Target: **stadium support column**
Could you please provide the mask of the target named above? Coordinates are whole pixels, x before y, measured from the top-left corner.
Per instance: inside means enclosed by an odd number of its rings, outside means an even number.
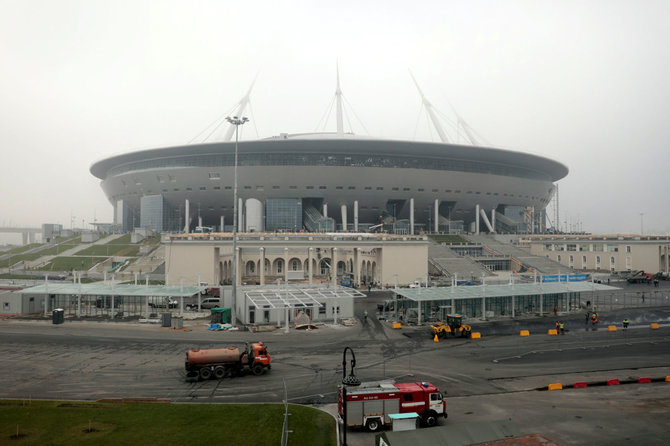
[[[185,234],[190,232],[190,217],[189,212],[190,214],[190,208],[189,201],[187,198],[185,201],[185,223],[184,230]]]
[[[341,207],[342,227],[343,232],[347,232],[347,208],[346,204],[342,204]]]
[[[259,285],[264,287],[265,283],[265,250],[263,247],[259,248],[260,254],[260,281]]]
[[[310,286],[313,282],[313,248],[309,246],[308,253],[308,277]]]
[[[439,232],[439,199],[435,199],[434,206],[434,232],[437,233]]]
[[[220,218],[220,228],[219,232],[224,232],[224,218],[223,214]]]
[[[475,234],[478,235],[479,235],[480,231],[480,217],[479,219],[480,208],[479,204],[476,205],[475,214]]]
[[[493,232],[497,231],[496,230],[496,221],[495,217],[496,211],[495,209],[492,209],[491,214],[491,223]]]
[[[358,232],[358,225],[359,221],[358,210],[358,200],[355,200],[354,203],[354,232]]]
[[[410,198],[410,234],[413,235],[414,235],[414,198]]]
[[[337,287],[337,248],[333,248],[332,250],[331,269],[332,281],[333,287]]]
[[[327,218],[328,216],[328,206],[325,202],[323,205],[323,213],[322,211],[323,217]]]

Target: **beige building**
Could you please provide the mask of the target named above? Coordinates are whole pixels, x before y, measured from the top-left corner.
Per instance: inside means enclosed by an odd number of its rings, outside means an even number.
[[[621,271],[642,270],[648,273],[662,272],[668,274],[670,270],[670,236],[640,235],[601,235],[585,234],[581,235],[565,234],[558,235],[526,235],[519,240],[520,246],[529,250],[531,254],[547,257],[575,270],[608,272],[615,271]]]
[[[426,236],[402,236],[383,234],[337,233],[327,234],[311,233],[238,233],[238,284],[272,285],[277,283],[316,284],[328,283],[340,284],[344,278],[362,286],[374,282],[381,285],[406,285],[417,280],[425,279],[428,269],[428,240]],[[196,285],[204,282],[212,286],[232,283],[232,233],[208,233],[203,234],[165,234],[162,239],[166,249],[165,256],[166,284]]]

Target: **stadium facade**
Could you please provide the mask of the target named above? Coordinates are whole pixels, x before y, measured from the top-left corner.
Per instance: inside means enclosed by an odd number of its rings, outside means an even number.
[[[272,138],[238,142],[238,166],[239,228],[243,231],[306,231],[311,232],[386,230],[401,233],[476,231],[494,229],[498,232],[544,232],[545,210],[554,193],[554,183],[567,175],[568,169],[560,163],[543,157],[519,152],[478,146],[364,138],[347,134],[320,134],[282,135]],[[160,231],[193,231],[197,225],[224,231],[232,226],[235,142],[219,142],[142,150],[104,159],[92,165],[91,173],[102,180],[101,186],[114,208],[114,221],[119,230],[128,231],[136,227],[148,227]]]

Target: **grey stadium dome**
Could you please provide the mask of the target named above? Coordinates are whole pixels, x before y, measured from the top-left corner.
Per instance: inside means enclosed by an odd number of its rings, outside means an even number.
[[[559,162],[533,154],[474,145],[377,139],[338,133],[286,134],[264,139],[239,141],[238,147],[239,231],[304,231],[313,232],[352,231],[390,231],[401,233],[479,231],[480,227],[498,232],[544,232],[547,228],[545,211],[555,192],[555,182],[567,176],[568,168]],[[101,181],[102,188],[114,208],[114,222],[119,230],[128,231],[138,227],[175,232],[201,230],[230,231],[233,222],[235,140],[141,150],[107,158],[93,164],[89,171]]]

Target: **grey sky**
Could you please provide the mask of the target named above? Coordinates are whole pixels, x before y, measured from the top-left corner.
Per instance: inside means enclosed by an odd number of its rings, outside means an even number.
[[[368,133],[349,112],[354,133],[398,139],[438,140],[421,111],[421,101],[409,75],[411,69],[431,103],[445,115],[452,115],[450,104],[490,145],[543,155],[561,161],[571,169],[568,177],[560,182],[560,221],[595,233],[640,233],[642,220],[645,233],[670,233],[670,208],[667,204],[670,128],[670,2],[666,1],[403,1],[267,1],[245,2],[209,1],[60,1],[0,0],[0,143],[2,158],[0,165],[0,226],[60,223],[67,227],[112,220],[112,208],[88,168],[93,162],[113,154],[188,142],[215,119],[231,111],[258,73],[251,99],[251,123],[243,127],[242,139],[314,131],[333,98],[338,59],[343,93]],[[326,130],[336,129],[332,115]]]

